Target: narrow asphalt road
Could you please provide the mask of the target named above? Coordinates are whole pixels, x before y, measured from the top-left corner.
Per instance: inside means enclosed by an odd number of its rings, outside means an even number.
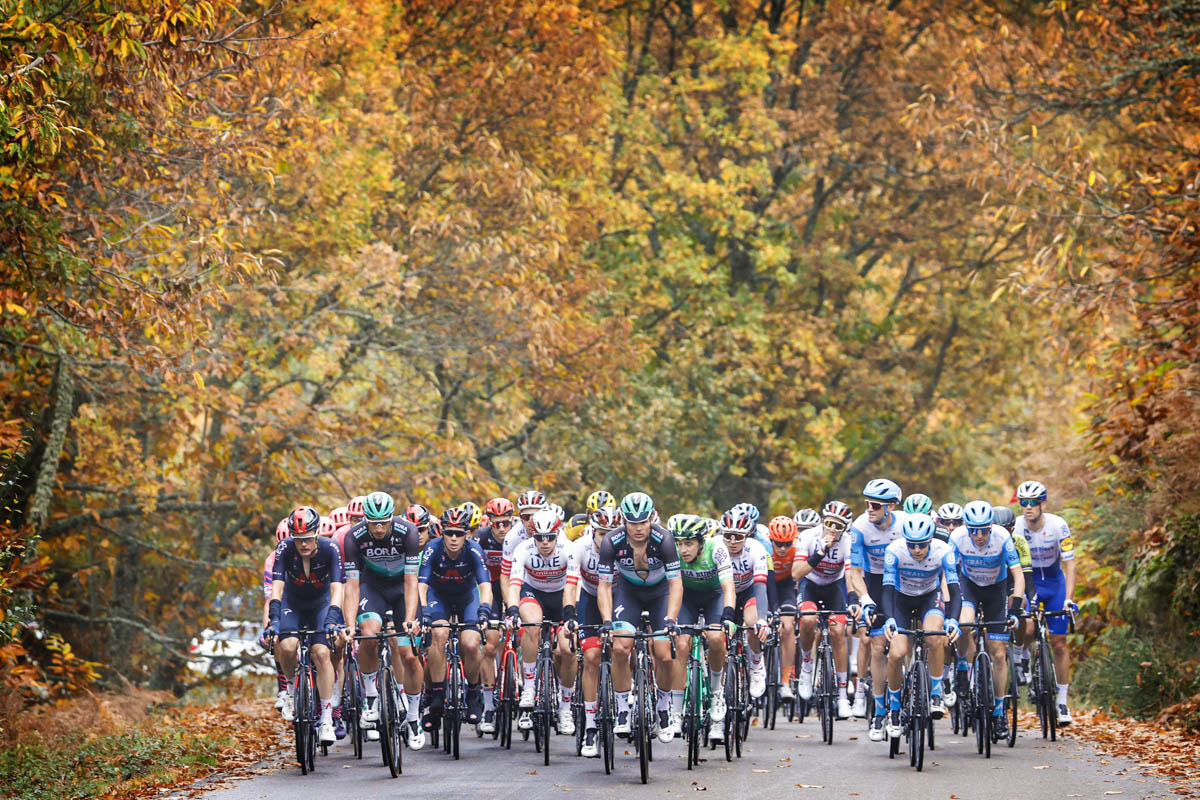
[[[917,796],[971,800],[1049,800],[1055,798],[1174,798],[1168,786],[1141,775],[1128,760],[1100,755],[1087,744],[1064,738],[1052,744],[1029,732],[1021,734],[1014,749],[996,747],[990,760],[976,754],[974,740],[952,735],[948,721],[938,723],[937,750],[927,754],[924,773],[910,769],[905,753],[889,761],[886,744],[869,742],[863,721],[840,721],[832,745],[823,745],[815,718],[801,724],[780,721],[776,730],[752,729],[742,760],[726,763],[722,751],[711,752],[707,761],[688,772],[681,741],[656,746],[649,785],[640,784],[636,757],[619,748],[615,773],[606,777],[600,761],[574,758],[572,737],[554,739],[551,766],[544,766],[531,741],[515,740],[511,753],[500,749],[491,738],[477,739],[472,728],[464,729],[462,757],[457,763],[438,749],[405,752],[403,775],[393,780],[379,758],[378,744],[368,742],[362,760],[355,760],[348,742],[340,743],[318,760],[316,772],[305,776],[289,761],[276,770],[198,795],[210,800],[275,800],[300,797],[373,797],[396,792],[415,797],[517,797],[526,800],[562,796],[607,798],[650,797],[708,792],[731,797],[806,794],[888,800]]]

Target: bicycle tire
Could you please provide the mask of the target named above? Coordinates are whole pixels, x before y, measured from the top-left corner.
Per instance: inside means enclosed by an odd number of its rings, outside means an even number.
[[[390,726],[391,746],[395,768],[396,775],[403,774],[403,752],[406,716],[402,707],[399,684],[395,680],[394,675],[389,668],[387,674],[387,687],[391,695],[391,701],[389,705],[389,712],[391,716]]]
[[[821,666],[823,678],[822,709],[823,716],[822,725],[823,737],[828,746],[833,744],[833,731],[836,713],[835,708],[835,703],[837,691],[837,681],[832,649],[829,645],[825,644],[822,651],[822,662]]]
[[[308,769],[310,773],[315,771],[315,759],[318,743],[317,727],[318,723],[318,711],[320,704],[315,681],[315,668],[309,665],[309,675],[308,718],[311,722],[308,727],[307,750]]]
[[[545,766],[549,766],[550,760],[550,743],[557,703],[556,702],[558,694],[555,679],[552,656],[544,666],[541,691],[542,695],[542,711],[543,761]]]
[[[615,736],[614,732],[615,716],[615,697],[611,677],[611,665],[606,661],[601,661],[598,673],[597,711],[596,718],[598,736],[605,774],[611,774],[615,764]]]
[[[1004,714],[1009,717],[1009,732],[1007,738],[1007,744],[1009,748],[1015,747],[1018,730],[1018,710],[1019,688],[1012,674],[1010,666],[1008,690],[1007,695],[1004,700]]]
[[[355,758],[361,760],[363,756],[365,737],[361,719],[363,696],[363,690],[361,680],[361,671],[355,658],[349,658],[347,664],[346,674],[343,682],[344,692],[343,707],[343,717],[351,727],[352,745]],[[349,687],[349,692],[344,691]]]
[[[300,766],[302,774],[306,774],[310,771],[307,757],[308,747],[307,740],[311,735],[311,721],[307,718],[308,706],[308,694],[309,690],[306,676],[302,673],[306,672],[305,665],[301,664],[297,668],[297,685],[293,697],[294,702],[293,725],[297,760]]]
[[[504,676],[502,686],[502,701],[499,707],[503,709],[503,722],[498,722],[501,738],[501,746],[511,750],[513,739],[512,729],[515,719],[517,697],[516,680],[517,668],[515,651],[508,650],[502,660],[502,668]]]
[[[704,700],[701,685],[701,664],[689,658],[688,667],[688,674],[685,692],[685,717],[684,721],[688,752],[687,757],[689,771],[699,763],[700,733],[703,723],[703,711],[702,704]]]
[[[929,681],[925,663],[918,659],[914,664],[914,710],[915,720],[911,721],[911,726],[914,738],[914,765],[919,773],[923,770],[927,722],[929,710],[928,694],[929,688]]]
[[[638,752],[641,783],[647,784],[649,776],[650,748],[650,727],[651,723],[650,694],[647,689],[647,683],[645,671],[645,660],[643,654],[639,652],[635,660],[637,672],[636,682],[637,710],[635,722],[636,730],[636,748]]]
[[[378,682],[379,688],[377,699],[378,720],[376,725],[379,735],[381,754],[384,765],[388,767],[393,778],[399,774],[393,762],[392,744],[393,740],[391,734],[390,727],[393,717],[390,707],[395,698],[387,689],[387,673],[385,669],[380,669]]]

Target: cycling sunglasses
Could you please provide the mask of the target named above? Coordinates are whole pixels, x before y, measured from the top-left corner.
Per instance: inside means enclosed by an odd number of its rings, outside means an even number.
[[[536,512],[520,513],[519,517],[523,522],[527,522],[531,521]]]
[[[463,537],[467,536],[467,531],[462,529],[457,529],[443,528],[443,537]]]
[[[1018,501],[1021,507],[1032,507],[1036,506],[1041,505],[1042,501],[1037,499],[1022,499]]]
[[[906,543],[909,550],[919,550],[927,548],[929,545],[929,541],[922,542],[908,542]]]
[[[867,503],[867,508],[870,510],[881,510],[886,508],[888,504],[884,502],[869,500]]]
[[[974,527],[968,526],[967,527],[968,534],[974,536],[980,536],[991,532],[991,526]]]
[[[839,519],[828,518],[823,520],[823,526],[836,532],[843,532],[847,530],[848,524]]]
[[[734,531],[722,531],[722,535],[724,539],[737,542],[738,541],[743,541],[747,538],[747,534]]]
[[[558,534],[536,534],[532,537],[536,540],[534,541],[543,542],[547,542],[554,541],[558,538]]]
[[[514,524],[514,520],[511,517],[492,519],[492,526],[495,528],[509,528]]]

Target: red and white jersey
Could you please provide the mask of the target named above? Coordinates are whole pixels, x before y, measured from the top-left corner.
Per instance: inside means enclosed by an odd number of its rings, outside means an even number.
[[[531,538],[521,521],[517,520],[504,538],[502,552],[500,577],[502,581],[507,582],[511,574],[514,555],[518,546]]]
[[[526,583],[532,588],[548,592],[562,591],[568,580],[568,541],[561,533],[556,540],[553,552],[548,556],[543,556],[538,550],[536,540],[530,538],[518,545],[513,555],[510,577],[510,585],[517,588]]]
[[[843,578],[849,561],[853,539],[852,535],[848,529],[840,535],[826,551],[824,557],[819,564],[812,565],[813,569],[805,578],[817,585],[830,585]],[[808,562],[810,558],[824,543],[824,526],[817,526],[801,532],[797,549],[797,560]]]
[[[589,524],[578,538],[568,545],[568,582],[573,584],[581,583],[583,591],[593,596],[597,596],[599,581],[599,552],[596,546],[592,530]]]
[[[740,553],[736,555],[730,554],[731,563],[736,591],[741,592],[748,589],[757,584],[765,586],[767,581],[769,560],[769,555],[765,547],[757,539],[747,538]]]

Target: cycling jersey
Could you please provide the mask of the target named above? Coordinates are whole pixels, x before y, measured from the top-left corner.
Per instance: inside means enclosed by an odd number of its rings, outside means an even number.
[[[681,560],[681,576],[685,592],[707,593],[719,590],[722,580],[731,579],[733,574],[731,557],[725,544],[722,540],[710,538],[704,541],[694,561],[689,562]]]
[[[265,560],[263,569],[264,595],[267,599],[270,599],[273,587],[273,567],[275,560],[276,549],[272,549]]]
[[[998,525],[993,525],[989,537],[982,547],[977,546],[965,527],[956,528],[951,536],[950,543],[954,548],[960,575],[978,586],[988,586],[1004,582],[1008,579],[1010,567],[1020,567],[1019,559],[1011,537],[1005,529]]]
[[[957,567],[954,548],[944,542],[934,539],[929,542],[928,551],[924,559],[917,561],[912,555],[905,540],[901,539],[888,545],[885,552],[883,585],[895,588],[898,593],[913,596],[920,595],[940,589],[940,578],[944,575],[948,584],[958,584]]]
[[[1030,530],[1023,516],[1017,516],[1014,534],[1022,535],[1028,543],[1035,575],[1039,579],[1052,579],[1061,573],[1061,562],[1073,560],[1075,555],[1072,537],[1067,523],[1062,517],[1045,512],[1042,516],[1042,524],[1039,530]]]
[[[639,571],[635,565],[634,550],[623,525],[606,535],[599,550],[598,574],[601,581],[612,582],[617,574],[629,583],[639,586],[657,586],[664,581],[680,577],[680,560],[673,536],[667,530],[656,524],[652,524],[649,536],[645,543],[646,569]]]
[[[595,543],[595,537],[589,525],[586,534],[572,542],[568,548],[568,581],[573,580],[581,586],[583,592],[594,597],[598,593],[599,577],[599,551]]]
[[[1024,571],[1032,572],[1032,559],[1029,545],[1023,534],[1015,532],[1010,535],[1021,566]]]
[[[730,554],[731,563],[736,591],[740,593],[757,585],[766,586],[767,582],[768,566],[768,553],[761,543],[756,539],[747,538],[740,553],[736,555]]]
[[[467,539],[456,557],[445,552],[445,539],[439,538],[433,540],[426,546],[424,559],[419,572],[419,582],[428,585],[440,594],[449,595],[459,595],[476,590],[478,586],[489,583],[490,579],[482,549],[475,540]]]
[[[772,552],[774,572],[774,578],[777,584],[784,583],[791,580],[792,569],[798,556],[796,545],[794,543],[781,553],[777,549]]]
[[[848,529],[827,549],[820,563],[813,566],[813,570],[805,576],[806,580],[818,585],[830,585],[844,578],[846,566],[851,554],[853,539]],[[810,558],[824,543],[824,526],[810,528],[801,533],[797,550],[797,559],[808,563]]]
[[[502,583],[507,583],[511,574],[512,556],[518,546],[530,536],[522,523],[517,519],[503,540],[500,579]]]
[[[908,518],[903,512],[893,510],[883,521],[887,523],[885,527],[881,528],[870,522],[867,513],[861,514],[851,526],[852,541],[850,566],[863,569],[866,574],[884,574],[884,552],[891,543],[901,537],[901,525]]]
[[[344,561],[347,580],[357,578],[368,584],[381,588],[390,588],[403,583],[403,576],[418,573],[420,565],[419,533],[414,525],[406,519],[393,518],[391,528],[384,537],[375,537],[368,529],[365,521],[357,522],[345,537],[344,546]]]
[[[486,526],[476,530],[475,539],[483,550],[492,581],[498,581],[501,576],[504,542],[496,538],[495,531],[492,526]]]
[[[548,556],[544,556],[539,552],[536,540],[530,538],[521,543],[514,552],[510,576],[510,585],[515,586],[525,585],[543,592],[561,592],[568,582],[568,558],[567,551],[569,543],[561,534],[556,540],[553,552]]]
[[[311,605],[329,599],[331,584],[344,582],[342,563],[336,544],[327,538],[318,538],[317,548],[309,560],[309,567],[306,573],[303,558],[297,549],[293,539],[288,538],[277,546],[271,579],[285,581],[285,596],[297,605]]]

